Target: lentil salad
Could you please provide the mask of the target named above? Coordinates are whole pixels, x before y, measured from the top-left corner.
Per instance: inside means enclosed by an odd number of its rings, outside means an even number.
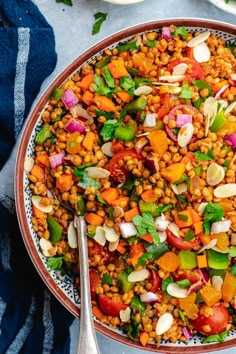
[[[133,339],[139,339],[143,345],[163,339],[174,342],[178,340],[186,341],[196,330],[206,335],[219,333],[219,329],[209,328],[209,324],[198,324],[198,320],[221,311],[225,320],[220,332],[230,329],[233,318],[226,309],[234,312],[235,278],[233,269],[235,218],[235,194],[224,196],[220,187],[230,185],[230,190],[235,188],[235,169],[232,137],[235,133],[235,105],[230,105],[235,99],[235,57],[222,41],[212,35],[192,47],[187,45],[193,36],[185,30],[172,27],[168,30],[164,28],[161,36],[154,32],[136,38],[128,45],[105,52],[102,56],[84,67],[58,89],[54,90],[49,104],[42,116],[45,125],[36,137],[36,156],[33,168],[29,171],[30,187],[33,192],[33,223],[39,237],[43,252],[49,259],[49,263],[56,268],[62,264],[77,274],[77,250],[69,243],[72,215],[63,207],[65,203],[82,214],[86,212],[88,227],[92,299],[93,311],[100,321],[114,327],[119,326]],[[199,46],[206,44],[212,56],[206,61],[199,60]],[[48,194],[49,189],[57,199]],[[210,302],[209,293],[214,295]]]

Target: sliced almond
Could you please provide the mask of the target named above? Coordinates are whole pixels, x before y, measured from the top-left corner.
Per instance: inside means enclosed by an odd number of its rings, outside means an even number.
[[[236,106],[236,101],[235,101],[231,103],[226,109],[224,113],[226,115],[228,115]]]
[[[187,185],[184,181],[184,183],[181,183],[177,185],[175,184],[171,184],[171,186],[173,190],[176,195],[179,195],[187,191]]]
[[[191,39],[187,44],[188,47],[194,47],[206,41],[210,35],[210,32],[208,31],[206,31]]]
[[[88,177],[101,179],[102,178],[106,178],[110,176],[110,172],[107,170],[103,168],[99,167],[89,167],[84,170],[88,172]]]
[[[219,291],[221,291],[221,290],[223,283],[223,279],[219,276],[215,276],[215,274],[212,278],[212,284],[215,289]]]
[[[165,242],[167,238],[167,234],[166,231],[158,231],[158,235],[160,240],[160,242]]]
[[[172,75],[184,75],[186,72],[188,68],[188,65],[185,63],[181,63],[177,65],[173,68],[173,69]]]
[[[204,103],[203,110],[203,114],[206,118],[207,117],[209,116],[210,120],[210,125],[212,124],[213,120],[214,120],[217,113],[217,101],[216,99],[212,97],[208,97]]]
[[[218,184],[223,180],[225,176],[225,172],[223,167],[222,166],[218,164],[213,162],[209,166],[206,173],[206,180],[209,186],[214,186]]]
[[[93,239],[99,244],[102,246],[104,246],[106,242],[105,231],[103,227],[99,226],[97,226],[96,229],[95,235]]]
[[[109,242],[108,248],[109,252],[113,252],[117,249],[119,242],[120,239],[116,240],[118,241],[113,242]]]
[[[187,290],[182,288],[176,283],[170,283],[167,287],[166,289],[169,295],[170,295],[177,298],[186,298],[188,296],[188,292]]]
[[[232,183],[228,183],[220,186],[214,189],[213,193],[215,197],[220,198],[227,198],[231,197],[236,196],[236,184]]]
[[[174,223],[170,223],[168,226],[168,228],[176,237],[180,237],[179,234],[179,230],[180,230],[178,226],[176,226],[178,225]]]
[[[130,273],[128,277],[128,281],[133,282],[138,282],[143,281],[148,278],[149,274],[149,271],[147,269],[143,268],[144,269],[137,270]]]
[[[161,335],[168,331],[171,327],[174,321],[173,315],[171,313],[167,312],[165,313],[163,313],[159,318],[156,325],[156,333],[157,335]]]
[[[157,82],[153,82],[151,83],[157,86],[168,86],[177,87],[180,85],[177,83],[169,83]]]
[[[51,257],[55,255],[57,251],[57,247],[54,247],[51,241],[47,240],[43,238],[41,238],[39,242],[40,247],[45,257]]]
[[[162,215],[158,217],[155,220],[155,226],[158,231],[165,231],[168,227],[168,226],[170,223],[170,221],[166,219],[165,215],[164,214],[160,214]]]
[[[127,307],[125,310],[121,310],[119,314],[120,316],[121,321],[124,322],[128,322],[130,319],[131,311],[130,307]]]
[[[74,222],[72,221],[71,221],[68,227],[67,238],[68,238],[68,242],[69,246],[73,249],[76,249],[78,247],[77,234],[76,230],[74,226]]]
[[[193,124],[189,123],[183,125],[180,129],[178,133],[177,140],[179,146],[182,147],[186,147],[192,138],[194,130]]]
[[[113,217],[115,218],[119,218],[123,216],[124,215],[124,211],[121,207],[117,206],[115,206],[113,212]]]
[[[168,76],[160,76],[159,79],[161,81],[166,81],[171,83],[183,81],[185,79],[185,75],[170,75]]]
[[[198,209],[199,214],[202,216],[204,210],[208,203],[207,202],[203,202],[199,204]]]
[[[203,42],[194,47],[193,52],[194,59],[199,63],[208,62],[210,58],[211,54],[211,53],[206,43],[204,42]]]
[[[149,86],[142,86],[138,87],[138,88],[134,90],[134,94],[137,96],[146,95],[150,94],[152,92],[152,88]]]
[[[209,249],[213,249],[211,248],[215,247],[216,243],[217,243],[217,239],[212,239],[209,243],[203,246],[198,252],[198,253],[202,253],[204,250]]]
[[[108,143],[104,143],[101,148],[102,152],[107,156],[109,157],[113,157],[114,154],[112,150],[112,142],[106,142]]]
[[[26,172],[30,172],[34,166],[34,159],[31,157],[26,157],[24,161],[24,169]]]
[[[51,213],[53,209],[52,205],[45,206],[40,203],[42,199],[42,197],[37,195],[33,195],[31,201],[32,199],[32,203],[36,208],[45,213]]]
[[[105,236],[106,240],[110,242],[114,242],[118,240],[119,238],[119,234],[117,234],[114,228],[108,227],[107,227],[104,223],[103,228],[105,232]]]

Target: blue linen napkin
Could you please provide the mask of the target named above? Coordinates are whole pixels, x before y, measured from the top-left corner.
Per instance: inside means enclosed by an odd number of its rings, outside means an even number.
[[[70,338],[69,333],[69,326],[74,318],[50,293],[34,268],[25,249],[17,223],[14,201],[1,190],[0,195],[0,353],[14,354],[21,353],[26,354],[69,353]],[[0,173],[3,166],[9,157],[13,146],[20,132],[21,128],[44,79],[53,71],[56,63],[55,43],[53,31],[35,5],[29,0],[0,0]]]

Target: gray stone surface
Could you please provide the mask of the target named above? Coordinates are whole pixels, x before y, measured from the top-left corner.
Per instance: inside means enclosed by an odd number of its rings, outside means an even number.
[[[55,0],[33,0],[47,19],[54,29],[56,40],[56,47],[58,55],[58,60],[56,68],[49,78],[46,79],[41,88],[41,94],[47,86],[56,76],[61,71],[74,59],[84,51],[94,44],[108,36],[126,27],[145,22],[165,18],[182,17],[195,17],[213,19],[230,23],[236,25],[236,16],[225,13],[206,1],[200,0],[145,0],[141,3],[125,6],[109,4],[100,0],[73,0],[73,7],[68,7],[62,4],[58,4]],[[98,334],[98,338],[101,354],[142,354],[147,353],[146,351],[134,349],[120,344]],[[14,153],[12,158],[0,173],[0,193],[5,193],[13,197]],[[104,12],[108,13],[107,20],[103,25],[99,34],[92,36],[91,31],[94,20],[93,15],[98,12]],[[77,354],[77,344],[79,321],[75,320],[71,329],[72,339],[71,354]],[[229,349],[221,352],[223,354],[231,354],[235,353],[235,349]],[[176,349],[177,354],[182,352]]]

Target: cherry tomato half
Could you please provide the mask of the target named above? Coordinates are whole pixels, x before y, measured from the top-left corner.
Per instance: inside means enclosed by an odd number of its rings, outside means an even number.
[[[204,79],[204,73],[199,63],[192,59],[186,57],[186,58],[177,59],[172,62],[168,65],[168,71],[170,71],[172,73],[174,67],[178,65],[179,64],[184,63],[188,65],[188,68],[185,74],[186,80],[189,81],[194,79],[198,79],[200,80]]]
[[[93,301],[96,297],[96,289],[101,283],[101,276],[99,272],[95,269],[91,268],[89,272],[90,284],[90,288],[91,298]]]
[[[166,231],[167,235],[167,239],[170,244],[178,249],[183,250],[190,250],[194,248],[200,244],[200,239],[197,238],[193,241],[185,241],[180,237],[175,236],[168,228]]]
[[[100,307],[102,311],[103,312],[107,315],[115,317],[119,317],[119,315],[121,310],[125,310],[128,306],[129,305],[126,305],[122,302],[116,302],[111,299],[108,297],[102,294],[99,294],[98,298],[98,302]]]
[[[124,149],[124,150],[117,152],[112,158],[109,163],[109,170],[113,179],[118,182],[125,182],[127,179],[130,173],[126,168],[125,166],[120,166],[118,165],[118,161],[123,159],[125,156],[129,156],[131,158],[136,158],[139,160],[143,160],[143,157],[133,149]]]
[[[191,322],[191,323],[195,329],[196,329],[201,333],[205,335],[219,334],[225,330],[227,325],[229,322],[229,314],[227,310],[224,306],[220,305],[215,305],[211,308],[206,305],[202,305],[199,309],[199,314],[197,319],[192,321]],[[206,312],[207,311],[212,308],[212,312],[213,313],[208,316],[204,316],[202,313],[206,308]]]
[[[150,292],[153,292],[154,293],[161,288],[161,285],[162,281],[158,273],[159,272],[154,269],[150,269],[150,274],[148,279],[151,284],[152,284],[152,289],[151,287]]]

